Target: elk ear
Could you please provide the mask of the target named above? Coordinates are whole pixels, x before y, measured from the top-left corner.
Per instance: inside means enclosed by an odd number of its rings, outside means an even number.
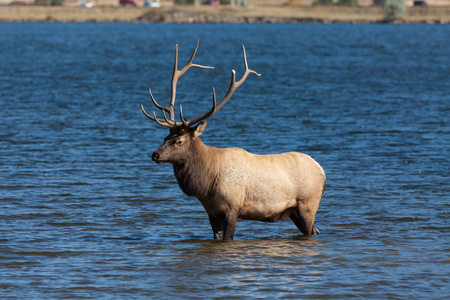
[[[194,137],[200,136],[205,130],[205,129],[207,125],[207,121],[202,121],[204,122],[200,122],[194,129],[193,134],[194,132]]]

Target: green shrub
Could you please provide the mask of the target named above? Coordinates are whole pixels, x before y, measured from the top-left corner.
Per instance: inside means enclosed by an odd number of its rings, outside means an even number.
[[[406,1],[404,0],[381,0],[380,2],[382,7],[385,9],[385,21],[390,22],[397,20],[404,16],[404,15],[406,11]]]
[[[174,2],[179,5],[181,5],[194,4],[194,0],[175,0]]]
[[[63,5],[64,1],[65,0],[36,0],[35,3],[36,5],[49,6],[59,6]]]
[[[333,1],[334,0],[314,0],[313,4],[316,5],[332,5],[334,4]]]
[[[337,5],[346,6],[356,6],[358,4],[357,1],[358,0],[339,0],[337,3]]]
[[[35,3],[36,5],[40,5],[47,6],[51,5],[51,0],[36,0]]]

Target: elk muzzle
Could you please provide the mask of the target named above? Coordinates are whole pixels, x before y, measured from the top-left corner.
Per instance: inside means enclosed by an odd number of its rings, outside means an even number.
[[[158,151],[155,151],[152,155],[152,160],[157,163],[160,164],[164,163],[163,162],[163,161],[160,160],[160,153],[159,155]]]

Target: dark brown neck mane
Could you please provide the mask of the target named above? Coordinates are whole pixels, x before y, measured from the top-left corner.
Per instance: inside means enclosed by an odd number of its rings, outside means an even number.
[[[193,196],[199,199],[206,199],[209,193],[217,175],[214,154],[212,153],[214,148],[208,146],[203,143],[200,138],[197,137],[192,143],[190,151],[191,155],[187,159],[187,160],[179,164],[175,164],[173,167],[176,178],[180,187],[185,194],[189,196]]]

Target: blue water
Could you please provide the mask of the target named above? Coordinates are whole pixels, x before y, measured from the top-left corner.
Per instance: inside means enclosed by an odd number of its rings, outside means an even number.
[[[0,24],[0,299],[68,299],[226,298],[341,299],[358,298],[387,299],[442,299],[450,297],[449,194],[450,26],[408,25],[254,25],[68,24]],[[221,111],[212,117],[202,138],[206,144],[219,147],[241,147],[258,154],[298,151],[312,155],[327,173],[327,185],[315,222],[322,235],[304,238],[290,220],[276,223],[238,221],[234,242],[213,241],[208,218],[199,201],[181,193],[169,165],[155,165],[149,157],[169,132],[147,119],[140,111],[141,102],[152,111],[148,87],[161,104],[168,102],[175,44],[179,44],[180,65],[188,61],[198,39],[200,44],[195,62],[217,67],[213,70],[191,70],[179,80],[177,100],[188,120],[209,110],[214,86],[220,99],[228,88],[232,68],[240,75],[243,71],[241,43],[246,45],[249,66],[263,76],[250,76]]]

